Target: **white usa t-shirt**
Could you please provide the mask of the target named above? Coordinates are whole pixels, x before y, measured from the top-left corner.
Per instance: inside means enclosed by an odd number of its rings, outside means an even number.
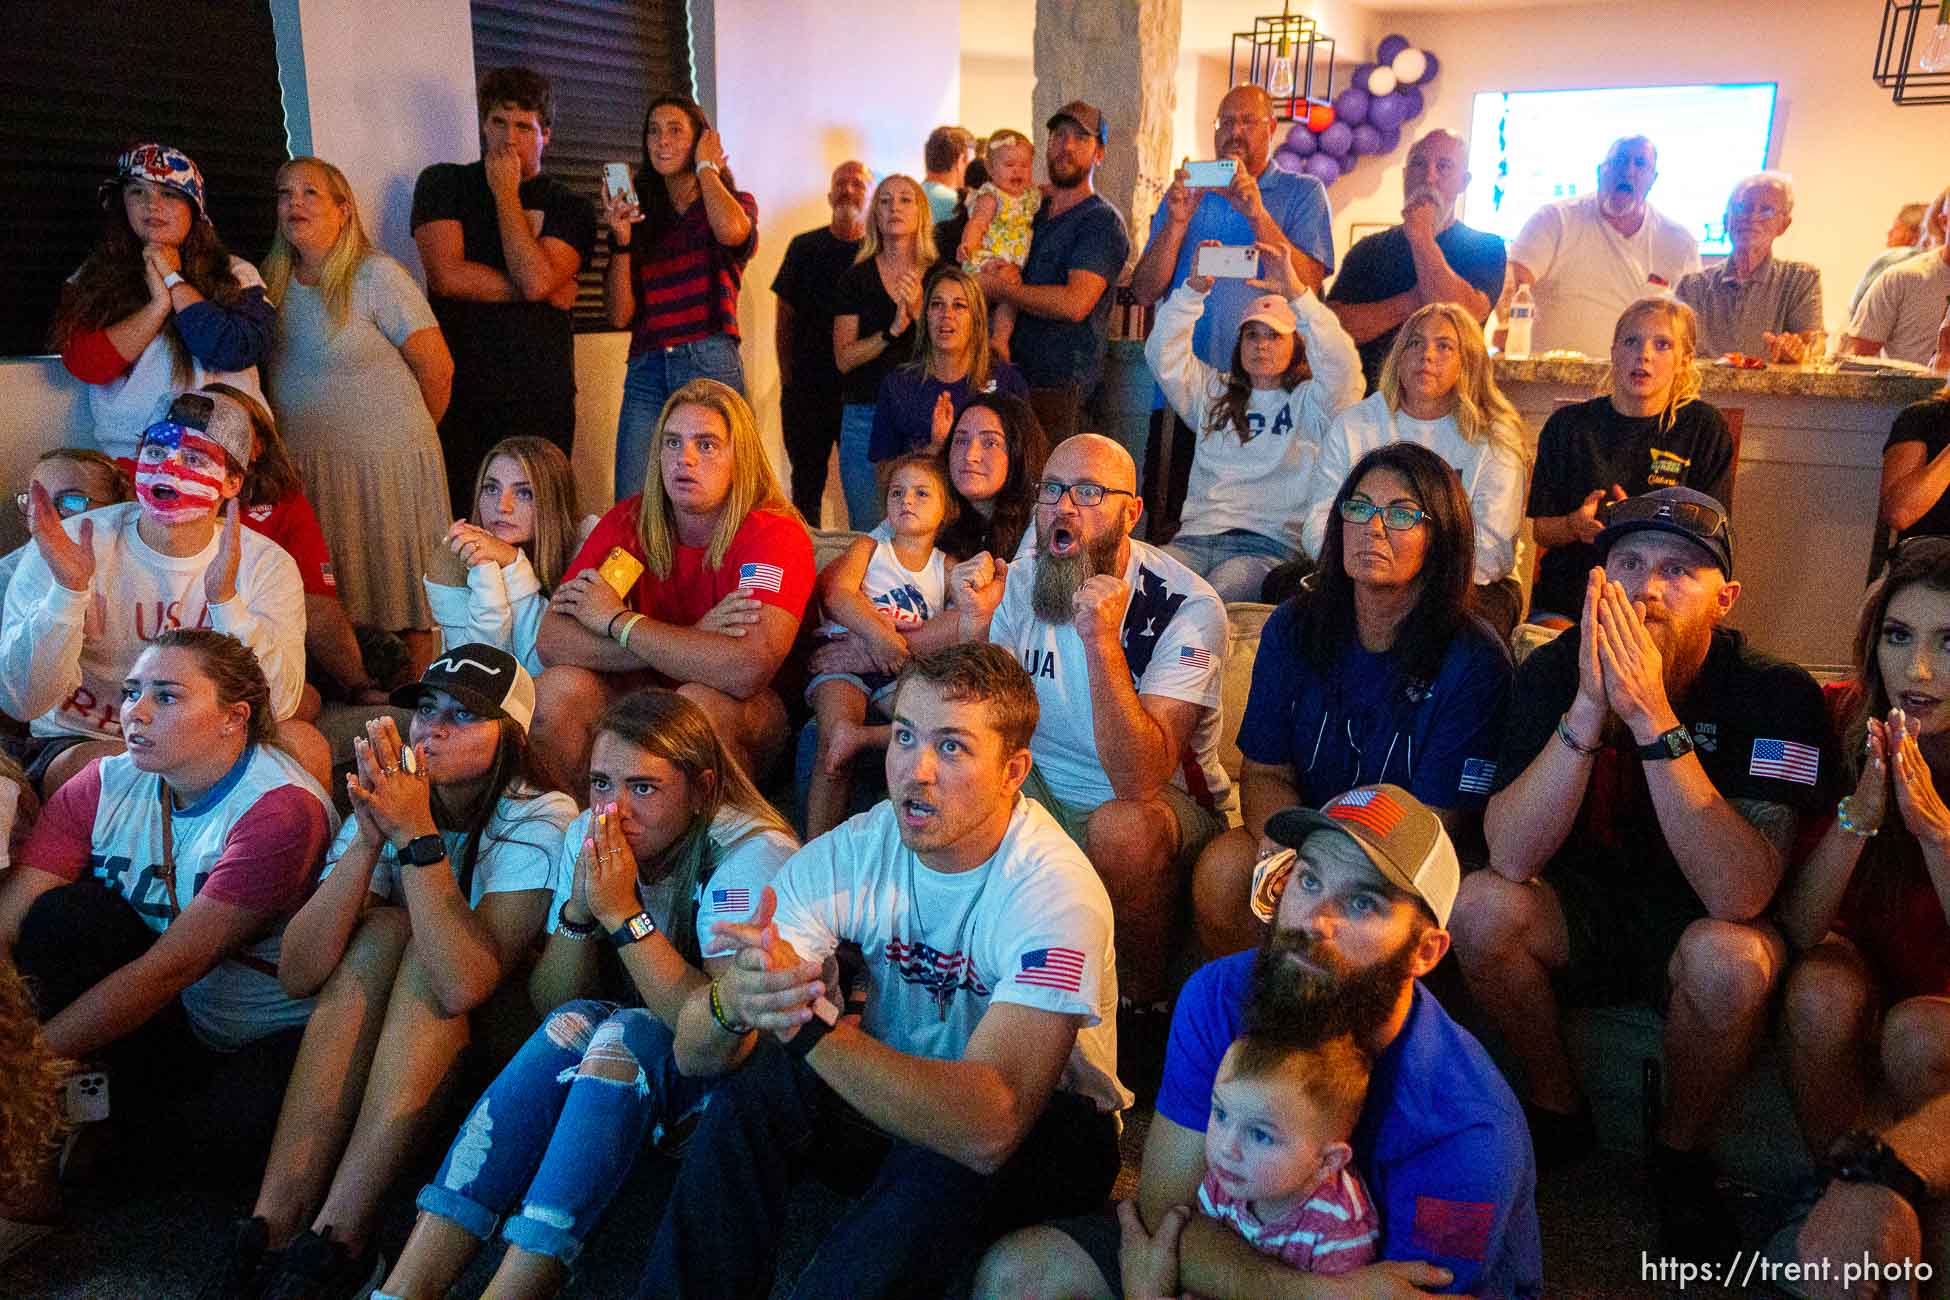
[[[1100,879],[1083,854],[1039,804],[1019,795],[1004,838],[988,862],[970,871],[944,874],[927,867],[901,842],[892,803],[884,801],[808,844],[787,862],[776,878],[778,931],[805,960],[824,961],[841,942],[852,941],[862,950],[870,983],[862,1026],[870,1036],[904,1054],[957,1061],[991,1002],[1011,1003],[1080,1018],[1083,1022],[1058,1087],[1090,1099],[1102,1113],[1123,1110],[1133,1099],[1116,1079],[1116,979],[1110,902]]]
[[[468,902],[476,908],[486,894],[550,889],[564,829],[576,816],[576,805],[568,795],[554,791],[510,790],[498,803],[480,840]],[[400,896],[400,871],[395,849],[386,842],[371,875],[369,891],[389,900]],[[327,855],[327,862],[321,880],[334,870],[358,832],[357,814],[346,820]],[[459,831],[440,831],[447,853],[447,864],[458,883],[467,836]]]
[[[1234,827],[1240,824],[1237,795],[1219,759],[1222,681],[1229,626],[1222,601],[1206,581],[1163,551],[1132,538],[1131,554],[1122,578],[1132,591],[1123,622],[1122,644],[1137,692],[1196,704],[1202,709],[1172,782]],[[1022,555],[1008,568],[1006,592],[990,624],[989,641],[1009,649],[1033,678],[1041,714],[1030,748],[1050,792],[1066,804],[1089,810],[1115,797],[1097,749],[1087,663],[1080,635],[1071,624],[1053,625],[1036,618],[1032,605],[1037,556]]]

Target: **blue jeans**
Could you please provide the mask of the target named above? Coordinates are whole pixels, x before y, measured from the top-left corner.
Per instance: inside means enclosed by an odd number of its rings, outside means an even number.
[[[879,489],[875,465],[868,456],[876,408],[874,404],[846,404],[843,409],[839,441],[839,466],[848,513],[847,527],[858,532],[868,532],[884,518],[884,500]]]
[[[472,1108],[435,1176],[417,1197],[418,1208],[449,1220],[481,1240],[488,1239],[504,1215],[503,1237],[513,1246],[570,1263],[628,1173],[653,1121],[673,1121],[701,1105],[718,1080],[684,1078],[674,1065],[672,1032],[648,1010],[580,999],[554,1009]],[[610,1077],[635,1071],[635,1080]]]
[[[1215,535],[1179,536],[1163,549],[1205,579],[1224,601],[1260,601],[1263,581],[1277,566],[1298,557],[1299,551],[1276,539],[1244,529],[1230,529]]]
[[[669,396],[684,384],[699,377],[719,380],[744,396],[745,386],[738,340],[724,333],[665,349],[656,347],[629,360],[616,438],[615,469],[615,498],[619,502],[642,491],[652,463],[651,440]]]

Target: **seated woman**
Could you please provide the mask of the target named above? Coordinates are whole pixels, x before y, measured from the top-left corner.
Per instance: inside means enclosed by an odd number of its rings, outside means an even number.
[[[639,496],[623,500],[606,514],[568,566],[572,575],[557,585],[537,636],[537,650],[547,668],[539,682],[537,711],[546,724],[537,737],[538,758],[569,789],[583,785],[596,721],[615,698],[646,685],[670,685],[704,709],[730,752],[750,771],[763,772],[785,740],[785,711],[772,683],[791,649],[816,576],[810,536],[770,467],[750,408],[736,392],[715,380],[697,379],[680,386],[663,409],[655,440],[657,458]],[[751,622],[725,628],[719,603],[740,592],[759,602]],[[598,568],[628,570],[612,580]]]
[[[1528,465],[1520,416],[1496,386],[1481,328],[1459,305],[1439,301],[1419,309],[1402,325],[1384,362],[1377,392],[1339,414],[1324,441],[1313,471],[1305,545],[1317,558],[1330,525],[1330,501],[1354,464],[1367,450],[1403,440],[1431,449],[1458,471],[1475,522],[1473,579],[1478,610],[1499,636],[1507,636],[1522,615],[1523,601],[1515,571]]]
[[[32,489],[37,486],[50,497],[56,516],[62,520],[103,507],[134,500],[134,488],[128,472],[105,454],[89,449],[61,447],[42,452],[35,462],[27,489],[15,497],[23,519],[28,517]],[[0,557],[0,603],[19,565],[34,546],[31,540]]]
[[[1583,606],[1587,574],[1602,561],[1594,542],[1614,502],[1664,487],[1686,485],[1732,507],[1733,443],[1720,411],[1698,397],[1701,377],[1694,363],[1697,327],[1693,310],[1675,299],[1662,296],[1642,299],[1626,309],[1615,326],[1609,376],[1598,397],[1556,409],[1541,430],[1527,510],[1541,554],[1530,599],[1530,621],[1552,629],[1570,626]]]
[[[199,1158],[214,1144],[246,1147],[267,1137],[311,1007],[281,987],[276,975],[282,926],[303,900],[338,822],[329,797],[298,763],[277,745],[268,683],[255,657],[237,638],[211,629],[175,629],[158,634],[139,654],[121,685],[118,715],[129,749],[91,763],[53,796],[15,866],[0,878],[0,939],[35,989],[48,1046],[62,1059],[94,1062],[109,1073],[113,1120],[125,1138],[191,1134]],[[26,1189],[0,1206],[0,1215],[17,1222],[49,1224],[61,1207],[50,1147]]]
[[[986,301],[975,277],[958,266],[939,262],[930,277],[916,343],[916,359],[889,372],[880,380],[869,445],[869,459],[876,465],[900,455],[918,451],[940,452],[947,444],[958,413],[973,395],[998,392],[1027,400],[1029,386],[1015,366],[991,356]]]
[[[1034,485],[1039,481],[1050,450],[1041,422],[1028,400],[1004,394],[985,394],[972,397],[958,415],[945,452],[954,507],[952,517],[937,539],[937,546],[956,560],[968,558],[985,550],[996,556],[1014,556],[1031,534],[1035,500]]]
[[[382,1291],[401,1297],[444,1296],[498,1224],[509,1245],[487,1290],[496,1297],[551,1296],[559,1292],[582,1245],[622,1183],[653,1125],[667,1130],[699,1107],[718,1080],[680,1076],[671,1053],[677,1015],[689,993],[723,973],[732,956],[710,933],[716,919],[744,921],[784,861],[799,848],[787,825],[723,748],[702,711],[673,692],[645,689],[618,700],[599,722],[591,759],[590,809],[570,825],[557,860],[546,948],[528,983],[536,1006],[547,1018],[475,1105],[418,1204],[423,1213]],[[605,941],[618,945],[621,963],[598,961]],[[629,928],[643,914],[656,928]]]
[[[1939,792],[1950,777],[1950,539],[1928,536],[1897,549],[1885,576],[1867,592],[1856,637],[1854,675],[1827,691],[1837,727],[1847,797],[1821,840],[1784,887],[1776,915],[1800,958],[1786,980],[1785,1021],[1789,1042],[1788,1082],[1802,1131],[1815,1162],[1824,1161],[1836,1140],[1874,1115],[1905,1116],[1950,1087],[1950,868],[1950,818]]]
[[[506,651],[466,644],[436,659],[419,683],[394,692],[393,702],[414,709],[406,749],[390,716],[373,719],[355,745],[356,772],[346,773],[346,789],[354,810],[330,848],[320,886],[288,926],[277,977],[291,996],[317,997],[292,1074],[253,1215],[239,1224],[219,1289],[223,1296],[254,1294],[249,1281],[263,1273],[268,1296],[334,1296],[384,1275],[370,1237],[381,1200],[437,1113],[439,1094],[471,1036],[470,1013],[487,1001],[528,950],[545,923],[555,855],[576,809],[568,795],[540,788],[527,761],[534,683]]]
[[[1263,930],[1248,907],[1254,861],[1273,847],[1263,833],[1268,816],[1293,805],[1315,808],[1353,786],[1389,782],[1403,787],[1436,811],[1453,834],[1478,814],[1490,791],[1513,669],[1502,642],[1471,610],[1473,530],[1470,506],[1455,470],[1437,454],[1415,443],[1395,442],[1365,453],[1330,500],[1337,526],[1326,533],[1313,587],[1279,606],[1264,626],[1240,733],[1243,827],[1223,832],[1206,847],[1194,869],[1193,893],[1197,933],[1207,955],[1220,956],[1256,944]]]
[[[1190,275],[1161,307],[1145,350],[1148,363],[1177,415],[1199,434],[1178,533],[1166,550],[1209,582],[1224,601],[1258,601],[1265,578],[1280,564],[1301,559],[1313,464],[1334,417],[1361,399],[1364,385],[1357,345],[1295,271],[1286,244],[1258,246],[1266,278],[1247,282],[1268,292],[1252,303],[1241,324],[1228,371],[1222,373],[1197,358],[1192,341],[1214,280]]]
[[[1913,536],[1950,534],[1950,501],[1944,497],[1950,483],[1950,383],[1930,397],[1910,405],[1897,415],[1883,450],[1880,495],[1880,522],[1896,531],[1899,541]]]
[[[493,645],[512,654],[534,676],[543,672],[535,641],[552,590],[566,572],[579,544],[582,528],[573,473],[567,456],[548,439],[517,435],[498,442],[482,461],[474,491],[475,510],[468,520],[454,522],[446,532],[446,546],[465,567],[465,587],[425,579],[426,592],[446,647],[475,642]]]

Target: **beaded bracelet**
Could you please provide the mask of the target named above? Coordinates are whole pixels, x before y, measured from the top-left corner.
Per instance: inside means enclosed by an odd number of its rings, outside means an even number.
[[[1601,746],[1585,746],[1572,733],[1568,724],[1568,712],[1560,716],[1557,726],[1557,735],[1562,743],[1581,756],[1594,756],[1600,752]]]
[[[750,1027],[737,1025],[731,1022],[721,1003],[718,981],[713,980],[709,990],[709,1007],[713,1018],[721,1030],[731,1035],[740,1036],[751,1031]]]
[[[1837,824],[1848,834],[1864,839],[1871,838],[1878,834],[1880,826],[1863,829],[1853,820],[1853,795],[1845,796],[1838,802],[1836,812]]]

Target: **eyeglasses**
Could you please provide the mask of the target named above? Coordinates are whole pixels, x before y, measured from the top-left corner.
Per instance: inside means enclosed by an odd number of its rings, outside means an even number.
[[[1084,509],[1092,508],[1102,503],[1106,495],[1123,495],[1136,497],[1136,493],[1128,490],[1110,488],[1091,482],[1066,483],[1051,479],[1038,481],[1036,488],[1036,499],[1040,505],[1057,505],[1067,491],[1077,507]]]
[[[1935,534],[1918,534],[1902,540],[1889,551],[1888,558],[1891,563],[1907,556],[1919,556],[1935,551],[1950,549],[1950,536]]]
[[[96,503],[86,493],[78,490],[69,490],[52,495],[52,502],[59,516],[64,519],[92,509]],[[24,516],[29,512],[31,496],[29,492],[20,492],[15,497],[16,506]]]
[[[1772,203],[1756,204],[1733,203],[1729,205],[1728,211],[1731,216],[1749,216],[1761,220],[1772,220],[1781,215],[1781,210]]]
[[[1262,124],[1271,124],[1271,119],[1258,115],[1250,116],[1221,116],[1216,119],[1214,125],[1216,130],[1223,131],[1250,129]]]
[[[1639,496],[1617,502],[1610,507],[1606,520],[1607,528],[1633,521],[1656,521],[1673,525],[1704,540],[1731,540],[1729,520],[1725,512],[1713,506],[1692,502],[1676,501],[1650,496]]]
[[[1367,526],[1379,513],[1386,529],[1393,531],[1407,531],[1417,526],[1428,518],[1428,512],[1418,508],[1399,505],[1380,506],[1368,501],[1349,499],[1340,504],[1339,511],[1344,521],[1357,526]]]

